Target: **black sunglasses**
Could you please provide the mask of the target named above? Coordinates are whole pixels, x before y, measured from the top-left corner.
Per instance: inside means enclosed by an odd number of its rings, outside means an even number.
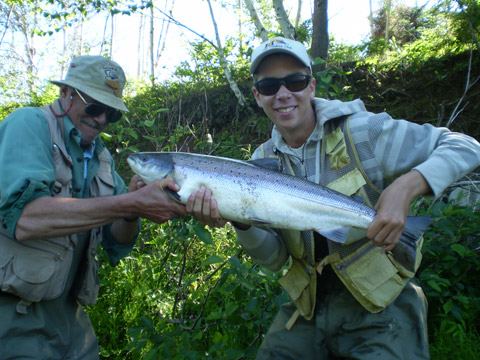
[[[84,112],[91,117],[97,117],[106,112],[106,118],[107,122],[111,123],[115,123],[121,119],[123,115],[120,111],[106,105],[98,103],[91,103],[87,102],[77,89],[74,89],[75,91],[85,104]]]
[[[256,82],[254,86],[260,94],[268,96],[275,95],[278,91],[283,84],[288,90],[292,92],[296,92],[304,90],[308,85],[312,77],[310,75],[302,74],[292,74],[282,78],[266,78]]]

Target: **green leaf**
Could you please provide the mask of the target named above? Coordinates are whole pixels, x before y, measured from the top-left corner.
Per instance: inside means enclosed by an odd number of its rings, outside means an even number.
[[[462,257],[464,257],[468,251],[468,249],[464,246],[460,244],[453,244],[452,246],[451,244],[451,249],[455,251],[457,253]]]
[[[233,314],[239,307],[238,304],[230,302],[226,304],[225,308],[225,312],[227,316],[229,316]]]
[[[199,223],[196,223],[193,227],[193,229],[196,234],[203,243],[207,244],[211,244],[213,243],[211,233],[203,227],[204,226]]]
[[[212,255],[214,256],[210,256],[202,262],[202,266],[218,263],[222,263],[223,261],[223,260],[220,256]]]
[[[427,280],[427,284],[433,289],[440,293],[442,292],[441,288],[440,287],[437,283],[437,282],[433,280],[429,280],[428,282]]]
[[[144,126],[148,127],[152,127],[154,124],[154,120],[147,120],[145,121],[144,122]]]

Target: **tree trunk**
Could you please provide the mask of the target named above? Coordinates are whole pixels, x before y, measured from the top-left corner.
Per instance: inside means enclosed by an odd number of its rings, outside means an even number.
[[[386,7],[386,11],[385,34],[385,44],[388,44],[389,38],[389,32],[390,20],[391,4],[391,0],[387,0]]]
[[[109,21],[110,14],[107,14],[106,19],[105,17],[105,22],[103,30],[103,35],[100,50],[100,54],[102,54],[104,49],[104,46],[106,42],[106,34],[108,23],[108,19]]]
[[[301,11],[303,2],[302,0],[298,0],[297,11],[297,13],[294,26],[296,27],[294,28],[298,28],[298,27],[300,23],[301,15]]]
[[[215,32],[217,44],[217,51],[220,59],[220,63],[224,71],[225,76],[240,105],[243,107],[247,103],[242,93],[237,84],[233,78],[229,69],[227,60],[226,60],[225,56],[218,31],[218,29],[213,12],[210,0],[207,0],[209,7],[213,25]]]
[[[259,17],[253,4],[252,0],[245,0],[245,3],[248,10],[250,14],[251,18],[254,23],[257,30],[258,35],[262,40],[262,42],[268,40],[268,32],[265,28]]]
[[[296,38],[295,29],[291,23],[288,18],[288,16],[283,5],[283,0],[272,0],[273,2],[273,6],[276,14],[277,20],[279,24],[284,37],[290,39],[294,39]]]
[[[154,56],[154,10],[153,6],[154,5],[150,6],[150,38],[149,36],[150,42],[150,72],[150,76],[152,88],[155,84],[155,77]]]
[[[114,41],[115,27],[114,16],[112,13],[111,18],[111,30],[110,45],[110,49],[109,53],[110,59],[114,60],[113,59],[113,55]]]
[[[314,74],[325,69],[328,52],[329,37],[328,36],[328,14],[327,10],[328,6],[328,0],[315,0],[314,3],[313,28],[312,37],[312,42],[310,51],[310,55],[314,62],[312,69]],[[320,64],[315,64],[317,58],[324,60]]]
[[[373,13],[372,0],[369,0],[369,5],[370,9],[369,16],[370,29],[371,35],[371,39],[373,39],[375,35],[374,23],[373,18]]]
[[[137,78],[139,79],[143,79],[143,67],[144,59],[142,46],[143,42],[143,36],[145,20],[145,15],[143,9],[140,14],[140,21],[138,33],[138,37],[137,56]]]

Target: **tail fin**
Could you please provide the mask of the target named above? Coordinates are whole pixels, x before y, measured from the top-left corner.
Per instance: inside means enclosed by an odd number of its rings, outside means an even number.
[[[432,219],[428,217],[420,216],[409,216],[407,218],[405,227],[399,242],[392,251],[393,255],[398,262],[408,270],[412,272],[416,271],[415,267],[416,259],[416,242],[431,223]]]

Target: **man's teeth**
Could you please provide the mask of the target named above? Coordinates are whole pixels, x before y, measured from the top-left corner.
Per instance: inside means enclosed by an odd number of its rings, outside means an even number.
[[[283,112],[289,112],[293,110],[294,108],[294,106],[286,108],[281,108],[276,111]]]

